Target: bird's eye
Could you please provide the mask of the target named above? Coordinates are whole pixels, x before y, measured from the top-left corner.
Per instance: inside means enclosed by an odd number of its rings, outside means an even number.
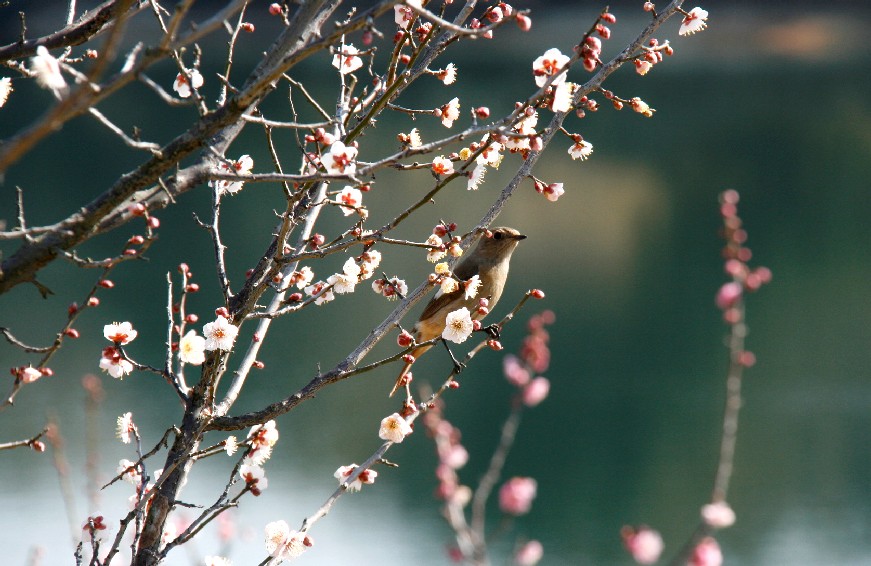
[[[501,232],[495,232],[493,236],[496,240],[502,239],[503,235]]]

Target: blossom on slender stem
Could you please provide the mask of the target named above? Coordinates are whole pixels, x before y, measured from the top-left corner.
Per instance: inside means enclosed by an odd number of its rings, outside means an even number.
[[[558,48],[550,48],[543,55],[535,59],[532,65],[534,78],[537,86],[542,87],[547,81],[549,77],[556,74],[569,62],[570,58],[562,53]],[[552,85],[557,85],[564,81],[566,77],[566,72],[564,71],[559,73],[558,77],[554,79]]]
[[[221,162],[219,166],[220,172],[242,175],[246,175],[250,174],[253,168],[253,160],[250,155],[244,154],[237,161]],[[209,186],[213,187],[218,189],[220,193],[236,194],[244,187],[244,181],[215,180],[209,182]]]
[[[472,320],[470,311],[465,307],[460,308],[447,314],[445,328],[442,334],[442,338],[457,343],[462,343],[470,336],[474,329],[474,325]]]
[[[133,421],[131,412],[126,412],[118,417],[116,420],[116,435],[123,443],[128,444],[132,441],[130,435],[136,431],[136,426]]]
[[[438,156],[433,159],[431,168],[432,168],[433,173],[440,176],[445,175],[449,175],[454,173],[454,169],[453,162],[443,156]]]
[[[304,288],[305,293],[310,296],[315,297],[315,304],[319,306],[330,301],[334,300],[335,296],[331,288],[325,291],[324,289],[329,285],[322,280]]]
[[[487,170],[483,164],[477,164],[472,171],[466,171],[467,180],[467,190],[477,190],[483,181]]]
[[[378,474],[375,470],[367,469],[361,472],[353,482],[347,484],[346,490],[349,492],[356,492],[361,490],[363,484],[373,484]],[[334,477],[342,484],[356,471],[358,467],[356,463],[352,463],[351,465],[339,467],[334,474]]]
[[[183,73],[178,73],[173,85],[173,91],[174,89],[180,98],[189,98],[194,90],[203,86],[204,82],[202,74],[196,69],[191,69],[189,72],[189,78]]]
[[[67,86],[66,82],[61,72],[60,65],[57,59],[51,55],[45,46],[41,45],[37,47],[35,56],[31,58],[31,70],[35,75],[40,86],[53,90],[64,90]]]
[[[363,66],[363,60],[358,56],[359,50],[351,44],[346,44],[341,46],[340,50],[334,56],[332,60],[332,66],[338,69],[341,74],[346,74],[354,72]]]
[[[453,63],[449,63],[445,69],[435,72],[436,76],[446,85],[451,85],[456,81],[457,75],[457,66]]]
[[[396,443],[400,443],[412,432],[412,428],[404,418],[396,412],[381,420],[379,431],[379,438]]]
[[[568,112],[571,108],[574,84],[568,81],[564,81],[557,85],[553,92],[553,101],[551,105],[551,110],[555,112]]]
[[[568,152],[573,160],[586,160],[593,152],[593,145],[585,140],[579,140],[569,148]]]
[[[138,333],[137,331],[133,329],[131,322],[116,323],[104,325],[104,337],[117,345],[125,345],[129,343],[137,337]]]
[[[142,478],[136,463],[126,459],[121,459],[117,468],[116,469],[116,475],[119,475],[125,481],[137,487],[141,485]]]
[[[298,289],[303,289],[310,284],[314,277],[314,274],[312,270],[309,266],[304,266],[293,272],[288,278],[289,284],[295,284]]]
[[[100,368],[114,378],[119,379],[131,373],[133,369],[133,364],[122,357],[120,350],[111,346],[103,349],[102,354],[99,364]]]
[[[443,242],[441,238],[435,234],[431,234],[427,239],[425,243],[428,245],[432,246],[427,254],[427,261],[434,263],[445,257],[447,253],[443,246]]]
[[[28,384],[36,381],[43,376],[43,373],[38,369],[31,366],[26,366],[24,367],[16,368],[14,373],[20,381],[22,383]]]
[[[312,541],[308,536],[295,530],[291,530],[285,521],[281,520],[269,523],[265,527],[265,543],[267,553],[272,557],[281,560],[291,559],[300,556],[308,547],[312,546]]]
[[[209,351],[220,350],[231,350],[238,332],[239,328],[231,324],[228,319],[222,316],[218,316],[215,321],[205,324],[203,328],[203,334],[205,338],[205,350]]]
[[[244,464],[240,466],[239,473],[240,477],[244,480],[254,495],[257,495],[268,487],[268,481],[265,475],[265,471],[259,465],[249,464]]]
[[[679,35],[691,35],[706,28],[707,22],[708,12],[700,7],[695,7],[687,13],[681,23],[679,31]]]
[[[330,150],[322,158],[322,162],[329,174],[352,175],[357,171],[355,161],[358,151],[357,147],[347,146],[341,141],[337,141],[330,146]]]
[[[435,110],[436,116],[440,117],[443,125],[448,128],[452,127],[454,121],[458,119],[460,115],[459,111],[460,107],[459,99],[456,97],[452,98],[447,104]]]
[[[345,186],[340,193],[335,195],[335,202],[340,205],[339,208],[346,217],[356,212],[356,209],[360,207],[362,202],[362,192],[357,188],[350,186]]]
[[[400,3],[399,3],[394,6],[394,16],[395,22],[401,29],[407,29],[409,25],[414,19],[416,16],[414,11],[409,7]]]
[[[206,342],[205,338],[198,336],[194,330],[190,330],[185,336],[180,339],[179,343],[178,358],[183,363],[195,365],[201,365],[205,360],[205,348]]]

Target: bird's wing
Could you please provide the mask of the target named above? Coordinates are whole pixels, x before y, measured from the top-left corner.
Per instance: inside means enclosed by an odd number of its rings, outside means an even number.
[[[426,320],[432,318],[437,313],[451,303],[457,300],[464,292],[463,288],[461,286],[459,289],[451,293],[437,295],[431,299],[420,316],[420,320]]]

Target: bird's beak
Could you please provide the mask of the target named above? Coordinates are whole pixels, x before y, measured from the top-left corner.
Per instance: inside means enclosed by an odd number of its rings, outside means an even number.
[[[527,236],[522,234],[517,234],[519,235],[514,236],[514,239],[519,240],[517,241],[522,240],[527,238]]]

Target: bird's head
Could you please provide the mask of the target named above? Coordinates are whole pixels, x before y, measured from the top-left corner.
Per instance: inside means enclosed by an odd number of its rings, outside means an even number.
[[[508,227],[498,227],[490,230],[492,235],[489,237],[484,236],[480,241],[476,251],[484,257],[496,259],[504,259],[510,256],[520,241],[527,237],[515,229]]]

